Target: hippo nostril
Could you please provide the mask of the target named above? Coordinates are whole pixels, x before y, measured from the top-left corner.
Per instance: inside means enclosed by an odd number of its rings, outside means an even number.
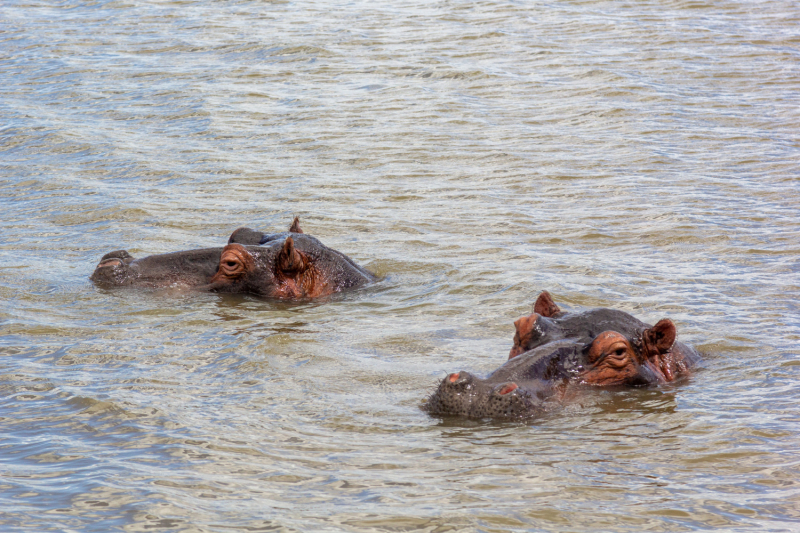
[[[461,389],[470,389],[474,381],[474,377],[468,372],[463,371],[450,374],[443,380],[442,384],[450,388]]]
[[[114,258],[111,259],[108,259],[104,261],[101,261],[99,265],[98,264],[98,268],[105,267],[110,267],[123,265],[121,260]]]
[[[510,393],[517,389],[518,389],[518,385],[515,383],[511,382],[504,385],[498,390],[498,394],[501,395],[505,395]]]

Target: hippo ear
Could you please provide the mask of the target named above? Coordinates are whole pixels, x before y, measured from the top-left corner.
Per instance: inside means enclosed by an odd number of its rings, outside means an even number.
[[[554,302],[549,292],[543,291],[537,299],[534,305],[533,312],[541,316],[547,317],[549,318],[562,311]]]
[[[643,346],[646,358],[667,353],[671,348],[675,341],[677,335],[677,331],[673,322],[668,319],[662,319],[654,326],[644,331],[642,335]]]
[[[284,242],[283,246],[276,259],[277,265],[277,269],[284,274],[289,275],[294,275],[304,272],[308,267],[308,261],[305,255],[295,248],[293,239],[290,235]]]
[[[514,322],[516,332],[513,340],[514,344],[509,354],[509,359],[511,359],[526,351],[526,344],[530,339],[531,334],[539,317],[536,313],[526,316],[521,317]]]
[[[294,233],[304,233],[300,226],[299,221],[299,217],[295,217],[288,231]]]

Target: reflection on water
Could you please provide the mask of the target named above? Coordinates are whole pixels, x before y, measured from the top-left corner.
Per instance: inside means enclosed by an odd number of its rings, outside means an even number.
[[[0,524],[3,530],[65,530],[492,531],[791,530],[799,527],[796,460],[800,270],[798,203],[798,13],[794,3],[648,2],[625,6],[591,1],[523,5],[498,2],[403,3],[141,2],[46,3],[14,0],[0,5],[0,204],[0,422]],[[608,305],[652,322],[667,316],[677,323],[680,338],[706,353],[702,368],[685,382],[658,389],[586,392],[528,425],[429,417],[419,406],[446,373],[463,369],[484,375],[503,363],[511,345],[514,322],[546,288],[566,311]],[[314,302],[290,303],[185,291],[106,291],[87,281],[102,254],[124,248],[135,256],[222,245],[240,225],[280,232],[298,214],[305,230],[383,278],[368,288]]]

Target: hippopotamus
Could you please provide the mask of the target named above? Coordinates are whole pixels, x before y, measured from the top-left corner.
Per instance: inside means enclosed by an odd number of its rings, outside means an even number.
[[[361,286],[376,279],[374,275],[343,254],[324,245],[317,239],[304,233],[296,217],[287,233],[265,234],[249,228],[239,228],[232,233],[226,246],[222,248],[210,248],[156,255],[135,259],[125,250],[111,252],[103,256],[90,278],[98,287],[147,287],[151,288],[182,287],[205,291],[252,294],[260,297],[286,299],[314,298]]]
[[[635,387],[668,383],[687,375],[699,359],[699,354],[692,347],[676,341],[677,329],[670,319],[662,319],[654,325],[649,325],[622,311],[603,308],[576,313],[563,313],[548,293],[544,292],[538,298],[532,314],[517,320],[513,347],[507,362],[483,379],[463,371],[447,375],[426,402],[425,409],[433,415],[456,415],[469,418],[524,419],[534,417],[561,401],[569,390],[579,387]]]

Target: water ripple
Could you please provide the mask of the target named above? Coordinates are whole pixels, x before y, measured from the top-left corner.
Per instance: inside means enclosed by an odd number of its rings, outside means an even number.
[[[36,530],[559,531],[791,530],[798,528],[796,422],[799,323],[798,104],[800,17],[794,3],[678,0],[619,5],[601,1],[522,4],[504,2],[294,3],[278,1],[11,1],[0,6],[0,206],[0,315],[1,527],[10,531]],[[705,352],[702,368],[685,383],[660,389],[587,393],[528,425],[430,418],[419,407],[445,373],[463,369],[486,374],[502,363],[512,343],[513,324],[545,288],[568,310],[609,305],[652,322],[667,315],[677,323],[680,337]],[[355,294],[299,305],[173,290],[145,292],[99,290],[87,281],[101,255],[124,248],[136,256],[224,244],[237,226],[283,231],[296,214],[307,231],[381,275],[383,281]]]

